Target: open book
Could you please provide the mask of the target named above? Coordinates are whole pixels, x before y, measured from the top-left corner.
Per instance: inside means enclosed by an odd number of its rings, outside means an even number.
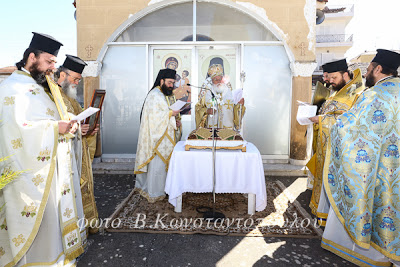
[[[312,105],[308,103],[300,101],[297,101],[299,104],[297,115],[297,120],[300,125],[308,125],[314,123],[308,118],[316,116],[317,110],[318,107],[316,105]]]
[[[98,108],[90,107],[88,108],[79,114],[71,118],[71,120],[75,120],[79,122],[80,121],[84,120],[93,114],[99,111],[100,109]]]
[[[187,102],[179,100],[178,100],[173,104],[169,107],[169,108],[174,111],[182,110],[188,106],[189,106],[191,102]]]

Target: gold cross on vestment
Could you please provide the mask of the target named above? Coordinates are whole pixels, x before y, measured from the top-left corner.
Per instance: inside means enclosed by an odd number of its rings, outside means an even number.
[[[227,110],[232,110],[234,105],[231,101],[232,100],[227,100],[224,104],[227,108]]]

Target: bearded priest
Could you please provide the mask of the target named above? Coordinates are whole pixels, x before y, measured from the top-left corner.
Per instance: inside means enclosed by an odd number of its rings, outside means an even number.
[[[169,108],[176,100],[172,90],[174,86],[176,71],[171,69],[161,69],[153,86],[148,94],[143,105],[141,115],[141,119],[134,172],[136,176],[135,190],[137,191],[151,203],[161,200],[166,197],[164,190],[169,161],[174,147],[181,137],[181,123],[179,114],[180,110],[174,111]]]
[[[84,252],[82,244],[87,236],[84,227],[82,234],[78,224],[79,215],[78,210],[82,210],[82,203],[80,198],[76,198],[76,192],[74,188],[72,167],[75,155],[71,152],[71,140],[63,134],[76,132],[77,123],[73,121],[62,121],[57,110],[56,104],[46,81],[46,74],[53,70],[57,55],[62,44],[49,35],[34,33],[30,46],[24,53],[23,59],[15,65],[19,68],[0,85],[0,157],[10,156],[10,160],[0,165],[0,172],[5,173],[10,170],[17,171],[24,171],[15,180],[4,187],[0,192],[0,205],[2,209],[0,213],[0,266],[40,266],[47,265],[70,266],[75,264],[75,259]]]
[[[232,93],[232,87],[230,83],[225,80],[225,75],[223,61],[220,57],[215,57],[210,62],[209,68],[207,73],[207,77],[202,86],[202,90],[200,91],[198,101],[195,107],[196,128],[203,127],[210,128],[214,127],[221,128],[226,128],[236,130],[240,130],[241,121],[245,113],[244,98],[240,99],[235,105]],[[215,105],[213,105],[213,94],[216,99]],[[214,112],[213,110],[213,106],[216,106]]]
[[[78,134],[77,138],[74,138],[74,148],[78,155],[81,150],[81,156],[77,158],[77,164],[80,181],[74,185],[79,187],[75,190],[81,192],[84,216],[87,222],[88,233],[94,233],[98,232],[99,228],[90,226],[98,225],[98,214],[94,194],[94,185],[92,169],[92,163],[96,148],[96,141],[97,133],[99,128],[97,126],[91,134],[87,134],[89,128],[89,124],[81,124],[79,129],[80,135]],[[77,100],[77,87],[82,78],[82,73],[87,64],[83,60],[78,57],[70,55],[66,55],[66,58],[62,66],[60,66],[54,75],[58,84],[61,88],[61,94],[69,113],[77,115],[83,111],[83,110],[80,104]]]
[[[398,69],[400,65],[400,54],[391,50],[378,49],[375,57],[369,65],[365,76],[367,89],[356,101],[353,107],[337,119],[335,124],[331,128],[331,137],[328,141],[323,177],[324,186],[330,205],[328,218],[322,238],[322,247],[359,266],[400,266],[400,192],[399,188],[400,166],[399,148],[400,144],[400,104],[399,100],[400,92],[400,80],[398,76]]]

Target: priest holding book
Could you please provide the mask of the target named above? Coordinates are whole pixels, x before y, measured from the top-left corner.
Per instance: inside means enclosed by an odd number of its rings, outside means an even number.
[[[57,55],[62,44],[51,36],[35,32],[29,46],[25,51],[22,60],[16,64],[18,70],[0,84],[0,157],[10,156],[10,160],[0,164],[0,173],[6,173],[12,171],[22,172],[15,180],[5,186],[0,192],[0,266],[36,266],[40,265],[75,266],[75,259],[84,252],[83,245],[86,239],[86,231],[77,224],[82,210],[82,200],[76,196],[74,182],[76,173],[71,171],[75,155],[71,151],[71,141],[66,134],[75,133],[77,125],[75,121],[67,121],[61,120],[55,101],[62,101],[51,94],[45,75],[53,70]]]
[[[364,90],[360,69],[356,69],[354,73],[348,70],[347,60],[343,59],[325,64],[324,69],[329,75],[330,83],[334,91],[322,105],[317,116],[309,118],[314,124],[314,154],[307,166],[313,176],[313,182],[312,195],[310,203],[310,207],[313,214],[317,216],[318,221],[320,225],[325,226],[329,208],[322,182],[322,177],[326,151],[326,147],[330,137],[330,130],[333,124],[335,124],[338,117],[350,109],[358,95]]]
[[[89,233],[94,233],[98,232],[98,228],[90,228],[90,225],[97,225],[98,215],[94,194],[94,185],[92,169],[92,164],[96,148],[96,134],[98,131],[98,125],[92,133],[88,134],[89,124],[82,124],[80,128],[81,138],[78,137],[74,139],[75,149],[81,151],[81,156],[77,159],[78,171],[80,174],[80,181],[76,184],[80,185],[80,189],[82,196],[83,210],[85,217],[88,221]],[[60,90],[65,104],[69,113],[77,115],[83,111],[82,107],[76,99],[77,97],[77,87],[82,77],[82,72],[87,64],[83,60],[78,57],[70,55],[66,55],[66,58],[62,66],[61,65],[55,73],[55,77],[62,90]]]
[[[142,107],[141,118],[134,173],[136,174],[135,190],[138,192],[151,203],[161,200],[166,196],[164,191],[169,161],[175,145],[181,139],[181,123],[179,114],[181,110],[173,110],[169,107],[177,101],[173,93],[176,71],[172,69],[162,69],[159,72],[153,87],[149,92]]]

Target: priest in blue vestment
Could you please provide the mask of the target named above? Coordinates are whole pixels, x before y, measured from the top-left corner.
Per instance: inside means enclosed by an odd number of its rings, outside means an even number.
[[[399,151],[400,141],[400,81],[397,70],[400,65],[400,54],[388,50],[378,49],[375,57],[368,67],[366,77],[366,86],[369,87],[357,100],[353,107],[337,119],[331,130],[331,139],[328,145],[323,177],[324,185],[331,205],[322,241],[322,247],[360,266],[400,266],[400,155]]]

